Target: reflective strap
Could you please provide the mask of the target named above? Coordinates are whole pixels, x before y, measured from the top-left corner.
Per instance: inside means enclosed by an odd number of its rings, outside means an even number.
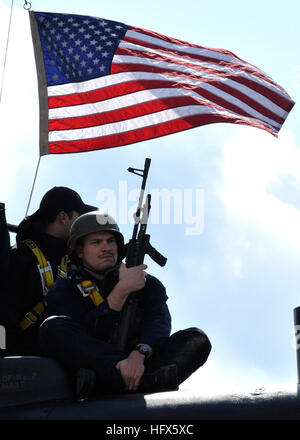
[[[80,283],[77,286],[84,297],[89,297],[94,304],[96,306],[97,306],[103,302],[104,300],[99,291],[99,290],[95,284],[90,280],[85,280]]]
[[[43,303],[41,302],[37,304],[31,311],[27,312],[25,316],[20,323],[20,325],[23,330],[27,329],[30,325],[36,323],[38,320],[40,316],[44,312],[45,308]]]

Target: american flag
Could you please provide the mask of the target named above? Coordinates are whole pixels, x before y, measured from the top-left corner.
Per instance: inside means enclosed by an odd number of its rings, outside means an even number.
[[[264,129],[276,136],[294,104],[287,92],[261,70],[226,50],[209,48],[172,38],[147,30],[100,18],[79,15],[38,12],[30,11],[30,20],[37,67],[40,102],[40,154],[81,152],[120,146],[166,135],[210,123],[225,122],[244,124]]]

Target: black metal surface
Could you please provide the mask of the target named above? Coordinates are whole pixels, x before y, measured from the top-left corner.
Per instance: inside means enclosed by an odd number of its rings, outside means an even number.
[[[96,420],[100,421],[131,420],[183,421],[188,420],[300,420],[300,401],[297,396],[296,392],[284,391],[269,391],[265,389],[248,393],[225,395],[215,395],[209,396],[189,391],[182,391],[144,395],[140,394],[117,396],[101,396],[94,400],[78,402],[71,402],[55,401],[17,407],[3,408],[0,413],[0,420]]]

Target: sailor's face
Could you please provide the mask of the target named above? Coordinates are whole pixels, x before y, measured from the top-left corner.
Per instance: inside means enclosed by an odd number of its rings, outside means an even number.
[[[118,256],[118,250],[116,240],[114,235],[108,232],[96,232],[89,235],[85,237],[83,245],[77,249],[77,255],[81,259],[84,266],[98,272],[99,273],[103,273],[107,270],[111,268],[116,264]]]

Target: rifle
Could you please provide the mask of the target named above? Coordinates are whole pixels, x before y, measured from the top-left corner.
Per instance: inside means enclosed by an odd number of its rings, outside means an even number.
[[[151,195],[147,193],[145,204],[143,204],[146,182],[149,170],[151,159],[146,158],[144,166],[144,169],[128,168],[128,171],[142,177],[142,183],[139,198],[137,210],[134,216],[135,222],[132,237],[126,246],[126,267],[132,267],[143,264],[145,255],[147,254],[157,263],[163,267],[166,263],[167,259],[156,250],[150,243],[150,235],[146,233],[148,219],[151,206]],[[128,338],[129,330],[134,319],[138,303],[138,296],[139,292],[133,292],[128,296],[121,313],[121,318],[118,326],[114,334],[113,343],[119,350],[123,352],[125,351]]]

